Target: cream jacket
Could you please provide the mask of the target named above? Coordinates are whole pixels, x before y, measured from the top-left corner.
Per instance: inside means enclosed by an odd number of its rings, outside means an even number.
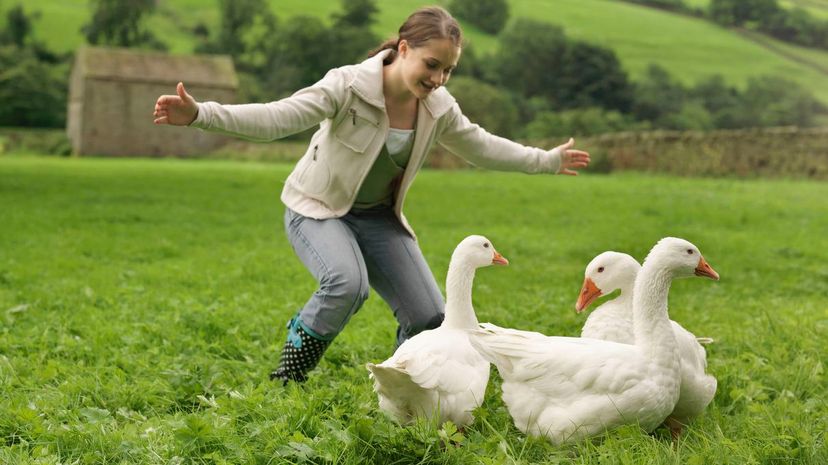
[[[342,217],[350,210],[362,183],[379,154],[387,136],[389,120],[384,107],[382,64],[388,50],[357,64],[333,69],[319,82],[281,100],[263,104],[222,105],[215,102],[198,103],[198,116],[190,126],[261,141],[271,141],[305,130],[319,124],[307,150],[285,182],[281,197],[285,205],[304,216],[319,219]],[[403,225],[414,237],[414,233],[401,211],[407,192],[432,146],[437,143],[475,165],[489,169],[530,173],[557,173],[560,168],[560,151],[528,147],[491,134],[467,119],[454,99],[443,86],[419,102],[415,138],[410,159],[396,192],[394,210]]]

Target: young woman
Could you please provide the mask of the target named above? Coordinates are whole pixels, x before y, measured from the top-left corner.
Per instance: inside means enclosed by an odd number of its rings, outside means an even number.
[[[423,330],[438,327],[443,319],[444,300],[402,211],[405,196],[431,147],[436,143],[478,166],[498,170],[575,175],[590,162],[588,153],[572,149],[573,141],[550,150],[524,146],[491,134],[469,121],[444,86],[461,56],[461,28],[443,8],[429,7],[416,10],[399,29],[399,36],[382,44],[364,62],[330,70],[321,81],[284,99],[264,104],[222,105],[215,102],[196,102],[179,82],[176,95],[160,96],[154,110],[155,124],[185,125],[260,140],[273,140],[319,125],[306,151],[286,181],[280,198],[286,206],[285,223],[288,239],[299,258],[320,284],[301,310],[288,323],[289,330],[279,367],[271,374],[271,379],[303,381],[331,342],[368,297],[369,285],[389,304],[398,322],[397,344]]]

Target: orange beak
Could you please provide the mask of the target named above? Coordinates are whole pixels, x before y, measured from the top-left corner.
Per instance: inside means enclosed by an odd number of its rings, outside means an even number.
[[[602,292],[590,278],[585,278],[579,297],[576,303],[576,312],[580,313],[585,309],[596,299],[602,295]]]
[[[494,251],[494,256],[492,260],[492,264],[495,265],[504,265],[504,266],[509,264],[509,261],[499,253],[496,251]]]
[[[699,262],[695,270],[695,275],[702,277],[707,277],[714,280],[719,280],[719,274],[707,263],[703,257],[700,257]]]

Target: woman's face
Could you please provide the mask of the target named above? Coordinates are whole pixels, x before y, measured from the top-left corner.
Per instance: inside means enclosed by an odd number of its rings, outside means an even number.
[[[409,91],[419,99],[425,98],[432,92],[446,83],[459,60],[461,51],[450,39],[430,39],[420,46],[415,48],[410,47],[405,40],[400,41],[398,50],[402,69],[402,78]]]

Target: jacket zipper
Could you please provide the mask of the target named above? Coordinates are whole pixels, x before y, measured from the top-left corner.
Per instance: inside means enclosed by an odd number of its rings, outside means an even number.
[[[349,111],[351,113],[352,117],[353,125],[356,125],[356,121],[357,113],[355,109],[354,108],[350,108]]]
[[[317,160],[317,154],[319,146],[317,143],[314,147],[314,151],[313,153],[312,160],[315,161]]]

